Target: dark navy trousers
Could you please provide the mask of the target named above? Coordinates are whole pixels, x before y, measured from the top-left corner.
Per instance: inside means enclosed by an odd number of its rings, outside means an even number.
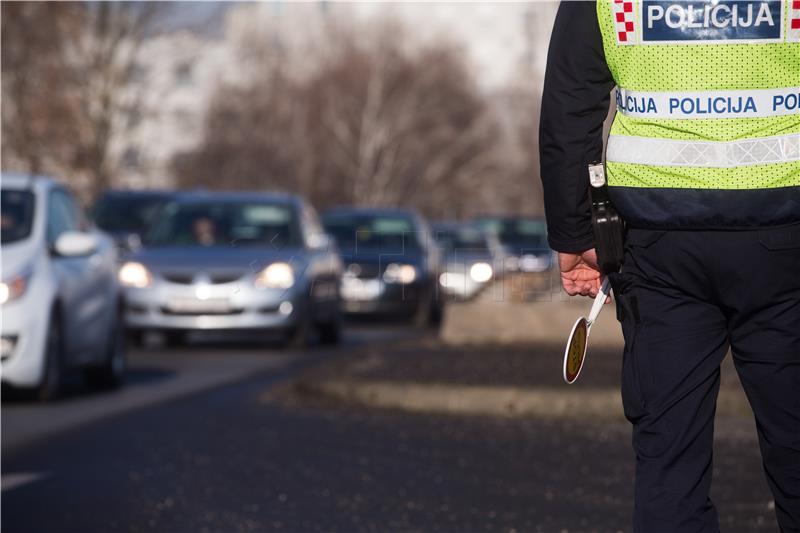
[[[663,231],[632,229],[628,232],[625,260],[621,272],[610,276],[625,340],[621,387],[625,415],[633,425],[633,445],[636,456],[634,528],[637,533],[719,532],[717,511],[709,497],[712,474],[712,446],[714,417],[720,378],[720,365],[729,349],[754,414],[766,478],[774,496],[777,519],[783,532],[800,532],[800,224],[778,228],[743,231]]]

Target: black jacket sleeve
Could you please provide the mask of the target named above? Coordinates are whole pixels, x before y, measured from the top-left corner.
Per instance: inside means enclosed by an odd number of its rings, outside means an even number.
[[[615,84],[605,60],[595,1],[562,1],[555,20],[548,55],[541,109],[539,141],[541,171],[550,247],[557,251],[577,253],[593,248],[594,242],[591,224],[589,188],[587,165],[593,161],[600,161],[602,154],[602,126],[608,111],[610,91]]]

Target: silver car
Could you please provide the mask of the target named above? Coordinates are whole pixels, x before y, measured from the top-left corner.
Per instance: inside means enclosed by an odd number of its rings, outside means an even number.
[[[120,268],[119,279],[125,290],[125,319],[132,342],[140,343],[145,330],[158,330],[166,334],[167,343],[181,343],[186,332],[194,330],[263,331],[280,332],[291,345],[304,345],[315,331],[323,343],[338,342],[340,334],[339,289],[342,267],[341,260],[323,230],[312,207],[296,196],[256,193],[209,193],[181,193],[160,210],[144,239],[142,249],[132,254]]]
[[[433,224],[434,237],[442,252],[446,265],[439,277],[440,288],[450,297],[460,300],[466,300],[475,297],[479,292],[502,274],[505,255],[502,246],[493,234],[483,231],[471,224],[452,222]]]

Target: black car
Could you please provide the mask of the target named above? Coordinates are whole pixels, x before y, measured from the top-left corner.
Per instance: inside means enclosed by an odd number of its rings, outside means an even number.
[[[167,191],[151,190],[109,190],[102,194],[95,202],[90,211],[92,218],[97,226],[111,235],[120,249],[127,251],[137,247],[142,237],[157,211],[165,204],[174,198],[175,193]]]
[[[326,232],[335,238],[344,262],[341,296],[345,313],[352,315],[403,315],[411,318],[419,325],[437,324],[441,319],[444,299],[438,294],[438,279],[441,272],[439,251],[424,220],[412,211],[400,209],[368,208],[337,208],[324,213],[323,222]]]
[[[495,235],[503,247],[506,254],[505,267],[506,271],[542,272],[550,270],[555,264],[554,255],[547,242],[547,227],[544,217],[518,216],[483,216],[475,219],[474,223],[480,228]]]

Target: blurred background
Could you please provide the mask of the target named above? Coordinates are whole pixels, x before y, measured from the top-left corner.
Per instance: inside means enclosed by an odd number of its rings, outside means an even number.
[[[286,2],[253,3],[21,3],[3,6],[3,169],[63,176],[85,202],[106,188],[191,187],[286,190],[304,195],[321,210],[335,204],[398,204],[416,208],[428,217],[453,218],[488,212],[540,214],[536,132],[547,41],[557,3],[470,4]]]
[[[576,386],[562,383],[563,346],[575,320],[588,312],[589,300],[568,298],[560,289],[555,254],[547,245],[538,163],[538,115],[549,37],[558,4],[554,2],[269,2],[2,2],[2,245],[0,249],[0,327],[2,334],[2,526],[4,531],[628,531],[631,521],[634,458],[618,392],[623,338],[610,307],[593,327],[586,367]],[[725,363],[718,412],[714,495],[725,531],[775,531],[774,506],[763,478],[752,418],[734,371]]]

